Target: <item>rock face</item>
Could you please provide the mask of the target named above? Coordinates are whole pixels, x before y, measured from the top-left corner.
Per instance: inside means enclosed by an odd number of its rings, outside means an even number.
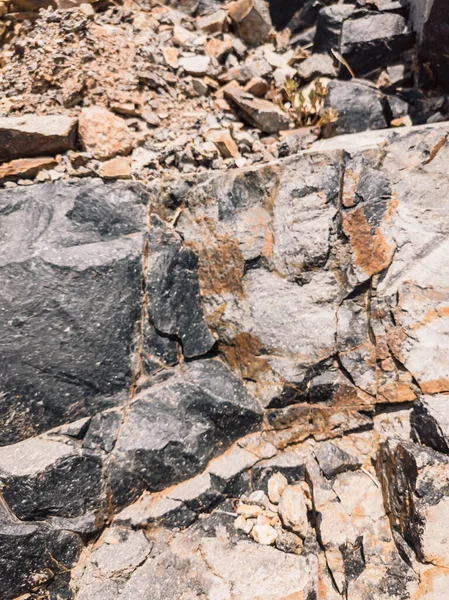
[[[2,244],[0,272],[3,284],[0,299],[2,317],[0,346],[1,426],[0,444],[9,444],[60,424],[94,412],[100,408],[123,402],[132,379],[131,352],[140,311],[139,289],[142,272],[143,234],[147,196],[142,187],[123,184],[109,186],[97,181],[50,184],[0,192]]]
[[[271,600],[300,599],[443,600],[449,583],[447,541],[449,510],[448,397],[448,201],[447,197],[448,125],[442,124],[393,132],[377,131],[319,141],[311,150],[262,166],[191,177],[146,187],[129,182],[71,181],[4,190],[0,193],[1,287],[0,375],[2,416],[0,459],[0,598],[10,600],[26,595],[72,600],[176,600],[180,598]]]

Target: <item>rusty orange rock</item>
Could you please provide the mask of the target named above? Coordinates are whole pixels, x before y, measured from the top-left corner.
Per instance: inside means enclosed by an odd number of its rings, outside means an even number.
[[[133,137],[124,119],[99,106],[94,106],[83,109],[80,115],[79,122],[79,132],[82,144],[85,150],[91,153],[94,158],[101,159],[107,159],[119,155],[126,155],[130,153],[133,148]]]

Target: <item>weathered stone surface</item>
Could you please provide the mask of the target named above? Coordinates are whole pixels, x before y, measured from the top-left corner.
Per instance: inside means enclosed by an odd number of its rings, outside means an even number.
[[[0,119],[0,161],[37,156],[53,155],[76,148],[76,119],[65,116],[36,116],[31,115],[22,117],[4,117]]]
[[[337,70],[335,66],[332,57],[324,53],[319,53],[317,54],[313,54],[300,63],[297,69],[299,76],[305,81],[309,81],[318,77],[328,77],[332,78],[337,76]]]
[[[264,0],[239,0],[230,6],[229,16],[235,27],[237,34],[242,40],[250,45],[257,46],[266,40],[271,29],[271,19],[267,4]]]
[[[440,394],[433,396],[425,396],[416,403],[411,418],[413,432],[419,442],[441,452],[449,453],[449,396]]]
[[[411,0],[411,13],[413,26],[418,36],[420,65],[427,64],[430,68],[433,75],[437,83],[441,85],[447,90],[449,86],[449,81],[445,67],[445,58],[449,50],[448,43],[448,23],[446,17],[446,6],[443,0]],[[424,79],[429,75],[423,72]]]
[[[328,94],[325,101],[325,107],[331,108],[337,112],[337,120],[335,124],[332,124],[332,131],[337,134],[348,133],[354,133],[367,130],[384,128],[388,125],[385,118],[382,103],[382,96],[374,86],[368,82],[354,80],[346,82],[337,80],[329,83],[328,90]]]
[[[332,49],[338,49],[340,46],[341,33],[344,21],[351,15],[355,7],[351,4],[337,4],[332,6],[327,6],[321,9],[318,15],[316,31],[314,39],[314,53],[323,53],[328,52]]]
[[[321,470],[326,477],[332,477],[347,470],[355,470],[361,466],[359,459],[355,456],[352,456],[331,442],[327,442],[319,446],[319,447],[315,454]]]
[[[165,226],[157,217],[153,217],[152,224],[149,235],[148,286],[149,300],[148,311],[150,320],[155,327],[157,331],[167,336],[176,336],[182,345],[184,355],[189,358],[207,353],[214,346],[215,340],[209,331],[203,317],[203,312],[200,302],[200,291],[197,272],[198,266],[198,258],[191,249],[185,247],[176,233]]]
[[[415,552],[419,561],[441,567],[448,567],[449,561],[447,550],[447,526],[449,511],[449,457],[436,451],[417,444],[400,442],[396,443],[391,439],[380,448],[378,467],[388,514],[393,528]]]
[[[258,426],[261,419],[261,411],[259,405],[247,392],[240,380],[231,374],[223,364],[214,359],[187,364],[176,372],[165,382],[140,394],[131,405],[126,421],[122,425],[119,438],[114,449],[111,482],[114,501],[117,506],[124,506],[145,490],[158,491],[198,474],[211,458],[221,453],[235,440]]]
[[[92,413],[100,408],[123,401],[131,382],[131,353],[140,306],[139,296],[146,195],[140,186],[119,184],[108,186],[98,181],[72,182],[35,186],[27,189],[5,190],[0,193],[2,245],[0,306],[2,314],[0,342],[0,386],[2,391],[1,444],[11,443],[70,420]]]
[[[306,537],[308,529],[307,508],[304,497],[304,493],[302,487],[299,485],[290,485],[285,488],[280,498],[279,505],[279,514],[285,527],[300,535],[302,538]]]
[[[382,12],[363,15],[355,15],[343,22],[340,46],[340,52],[348,62],[357,77],[363,77],[381,65],[390,64],[397,59],[399,55],[413,47],[414,37],[408,30],[407,21],[402,15],[392,13]]]
[[[444,402],[447,389],[447,187],[447,124],[393,133],[380,132],[322,140],[307,152],[271,164],[202,175],[151,190],[151,209],[161,215],[146,221],[146,194],[131,184],[71,183],[42,187],[2,192],[1,239],[5,239],[7,267],[36,257],[58,266],[69,251],[101,266],[118,248],[135,242],[131,254],[137,261],[134,297],[136,306],[123,361],[133,366],[112,395],[82,390],[68,419],[91,415],[34,438],[35,432],[63,422],[53,417],[43,426],[41,412],[32,428],[22,429],[15,415],[28,415],[10,394],[6,442],[32,438],[0,449],[0,476],[5,510],[46,532],[73,532],[66,548],[79,550],[79,534],[86,546],[70,583],[76,600],[180,598],[279,600],[291,598],[402,600],[442,596],[447,565],[447,427]],[[107,385],[88,368],[98,367],[92,355],[69,341],[53,353],[28,346],[40,360],[63,356],[82,379],[98,387]],[[115,324],[99,319],[124,305],[110,292],[122,284],[123,275],[101,288],[104,310],[94,322],[109,333],[107,344],[123,342]],[[43,375],[50,376],[45,411],[52,400],[63,412],[76,395],[72,388],[60,389],[61,379],[45,364]],[[37,545],[13,590],[0,580],[11,600],[32,590],[33,564],[43,565]],[[69,576],[54,568],[35,592],[68,599]],[[5,299],[21,318],[23,300],[35,295],[34,289]],[[302,500],[287,505],[283,495],[294,487]],[[74,310],[64,294],[56,299],[71,315]],[[53,216],[42,225],[42,205]],[[39,223],[38,235],[30,237],[30,223]],[[112,354],[95,349],[103,364]],[[13,367],[23,360],[18,343]],[[61,286],[59,278],[49,292],[51,299]],[[117,366],[104,376],[108,382],[117,372]],[[30,382],[28,370],[16,380]],[[11,341],[1,355],[10,358]],[[49,321],[45,311],[39,333]],[[92,536],[108,523],[99,539]]]
[[[21,520],[40,520],[50,517],[77,517],[90,510],[99,509],[104,501],[102,497],[102,461],[100,457],[88,451],[83,452],[65,443],[49,439],[34,438],[6,447],[0,448],[0,479],[2,486],[3,496],[11,511]]]
[[[42,170],[51,169],[57,166],[57,162],[54,158],[43,157],[39,158],[17,159],[0,165],[0,182],[34,177]]]
[[[79,133],[83,147],[87,151],[91,153],[94,158],[103,159],[113,158],[117,155],[126,155],[130,153],[133,147],[133,139],[131,133],[123,119],[102,107],[96,106],[84,108],[80,115],[79,122]]]
[[[5,522],[0,523],[0,550],[2,559],[0,563],[0,589],[1,597],[5,600],[11,600],[67,572],[77,561],[82,544],[79,536],[69,531],[58,531],[40,523],[31,523]]]
[[[227,534],[227,524],[221,524],[219,519],[213,516],[199,525],[174,539],[163,534],[154,536],[151,557],[135,570],[125,583],[126,576],[117,569],[113,581],[124,583],[120,595],[117,588],[107,589],[109,599],[114,600],[119,597],[128,600],[137,596],[143,600],[165,600],[178,597],[202,597],[208,600],[236,597],[251,600],[279,600],[289,597],[306,597],[313,592],[316,564],[312,557],[307,558],[284,553],[270,547],[257,545],[253,542],[229,538],[232,528]],[[100,600],[101,591],[88,595],[89,583],[82,580],[78,583],[77,600]],[[110,548],[104,552],[118,554],[118,550]],[[98,552],[105,548],[101,545]]]

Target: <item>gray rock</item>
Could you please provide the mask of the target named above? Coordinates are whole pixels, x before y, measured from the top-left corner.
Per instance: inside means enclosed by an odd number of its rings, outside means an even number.
[[[360,467],[361,463],[358,457],[350,455],[331,442],[327,442],[318,447],[318,449],[314,452],[317,459],[321,470],[326,477],[329,478],[348,470],[354,470]]]
[[[198,260],[196,254],[190,249],[185,247],[176,233],[163,224],[159,218],[153,216],[152,225],[149,235],[149,255],[147,281],[149,297],[148,311],[150,320],[158,332],[166,336],[176,336],[182,344],[184,356],[189,358],[205,354],[211,349],[215,342],[205,322],[200,301],[200,291],[198,279]],[[172,346],[166,349],[171,351]]]
[[[298,75],[305,81],[309,81],[318,77],[328,77],[333,78],[337,76],[337,69],[334,65],[334,61],[329,54],[316,54],[314,53],[299,64],[297,68]]]
[[[114,519],[114,524],[118,526],[122,526],[134,528],[146,528],[163,526],[167,528],[184,528],[189,526],[197,519],[197,514],[188,508],[182,501],[171,498],[165,495],[155,496],[144,494],[141,498],[120,512]]]
[[[99,413],[92,418],[87,431],[83,439],[82,447],[93,450],[99,450],[108,453],[112,450],[119,434],[120,427],[124,418],[122,412],[112,410]]]
[[[187,364],[164,383],[143,392],[132,403],[128,416],[121,428],[119,438],[115,446],[111,474],[111,483],[114,503],[121,508],[134,499],[144,490],[158,491],[198,474],[212,457],[223,452],[234,440],[257,428],[261,419],[261,410],[257,402],[248,394],[241,381],[237,378],[219,361],[207,360]]]
[[[0,527],[0,550],[2,559],[0,563],[0,593],[3,600],[12,600],[26,592],[50,581],[56,576],[63,574],[74,565],[78,558],[82,545],[79,536],[69,531],[56,531],[43,524],[11,522],[1,522]]]
[[[26,115],[22,117],[6,117],[0,118],[0,161],[37,156],[53,155],[76,148],[76,133],[77,120],[66,116],[42,116]]]
[[[131,184],[103,184],[100,180],[39,185],[0,192],[1,276],[0,310],[3,316],[0,326],[0,353],[1,425],[0,444],[11,443],[65,422],[93,413],[97,410],[123,401],[131,382],[131,351],[140,310],[140,284],[146,195],[142,187]]]
[[[199,55],[191,57],[183,57],[179,59],[179,65],[190,75],[198,77],[208,74],[210,68],[211,60],[209,56]]]
[[[105,501],[102,492],[102,462],[100,457],[87,451],[83,452],[67,444],[50,439],[34,438],[6,447],[0,448],[0,479],[3,489],[3,496],[9,508],[21,520],[41,520],[52,516],[63,517],[75,517],[83,515],[86,511],[99,510]]]
[[[419,442],[440,452],[449,453],[449,396],[441,394],[433,396],[424,396],[414,406],[411,418],[412,431]]]
[[[271,19],[269,9],[265,0],[239,0],[230,7],[229,16],[235,28],[237,35],[246,43],[251,46],[258,46],[266,40],[271,30]]]
[[[398,14],[384,12],[382,13],[373,13],[359,16],[355,13],[353,17],[344,21],[342,28],[340,51],[351,67],[357,77],[364,77],[375,69],[396,61],[399,55],[413,47],[414,35],[408,31],[407,20]]]
[[[446,11],[447,7],[444,0],[411,0],[411,14],[413,27],[418,36],[418,52],[420,65],[428,64],[437,83],[441,85],[447,91],[449,88],[449,79],[445,65],[446,56],[449,52],[448,24],[446,17]],[[422,77],[425,82],[428,75],[423,68]]]
[[[338,50],[340,46],[341,33],[344,21],[349,18],[354,10],[354,6],[350,4],[339,4],[331,6],[325,7],[320,10],[316,23],[316,30],[313,49],[314,53],[324,53],[328,52],[332,49]]]
[[[333,133],[339,134],[346,133],[354,133],[371,129],[380,129],[387,126],[382,103],[382,96],[374,86],[367,82],[353,80],[348,82],[342,81],[333,81],[329,83],[328,90],[328,94],[325,101],[325,107],[335,110],[337,114],[337,121],[331,129]]]

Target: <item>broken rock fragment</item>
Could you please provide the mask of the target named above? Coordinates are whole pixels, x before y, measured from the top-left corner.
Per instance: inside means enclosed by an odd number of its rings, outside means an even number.
[[[284,129],[288,129],[290,122],[289,116],[277,106],[271,102],[263,99],[255,98],[238,87],[230,87],[225,90],[225,98],[235,104],[242,118],[251,125],[257,127],[262,131],[266,133],[276,133]]]
[[[414,551],[419,561],[447,568],[449,564],[449,556],[447,550],[447,540],[449,513],[449,457],[432,449],[409,442],[399,442],[390,439],[380,447],[377,468],[382,485],[386,509],[389,515],[392,527]]]
[[[132,135],[125,122],[122,118],[102,107],[95,106],[82,109],[79,120],[79,133],[83,147],[87,151],[91,153],[93,157],[102,160],[115,157],[117,155],[126,155],[130,153],[133,147],[133,140]]]
[[[412,429],[415,436],[419,442],[440,452],[449,453],[449,395],[438,394],[431,396],[424,396],[414,405],[414,409],[411,416]]]
[[[8,117],[0,118],[0,161],[45,155],[50,156],[76,148],[76,120],[65,115],[44,116],[26,115],[22,117]]]
[[[325,108],[332,109],[336,112],[337,121],[329,127],[335,134],[354,133],[367,130],[386,128],[387,124],[382,103],[382,96],[375,87],[369,82],[359,81],[355,80],[349,81],[342,81],[334,80],[328,84],[328,94],[325,100]]]
[[[217,360],[202,360],[190,363],[173,371],[166,381],[141,392],[131,405],[127,419],[123,424],[113,454],[113,465],[111,479],[114,504],[121,507],[133,500],[146,489],[150,491],[158,491],[197,475],[212,457],[223,453],[233,441],[257,428],[261,419],[261,410],[256,400],[249,395],[242,382]],[[211,467],[211,475],[215,482],[218,477]],[[254,460],[254,455],[248,453]]]
[[[229,16],[236,30],[237,35],[246,43],[251,46],[258,46],[266,40],[271,30],[271,20],[268,6],[265,0],[239,0],[232,4],[229,10]]]

